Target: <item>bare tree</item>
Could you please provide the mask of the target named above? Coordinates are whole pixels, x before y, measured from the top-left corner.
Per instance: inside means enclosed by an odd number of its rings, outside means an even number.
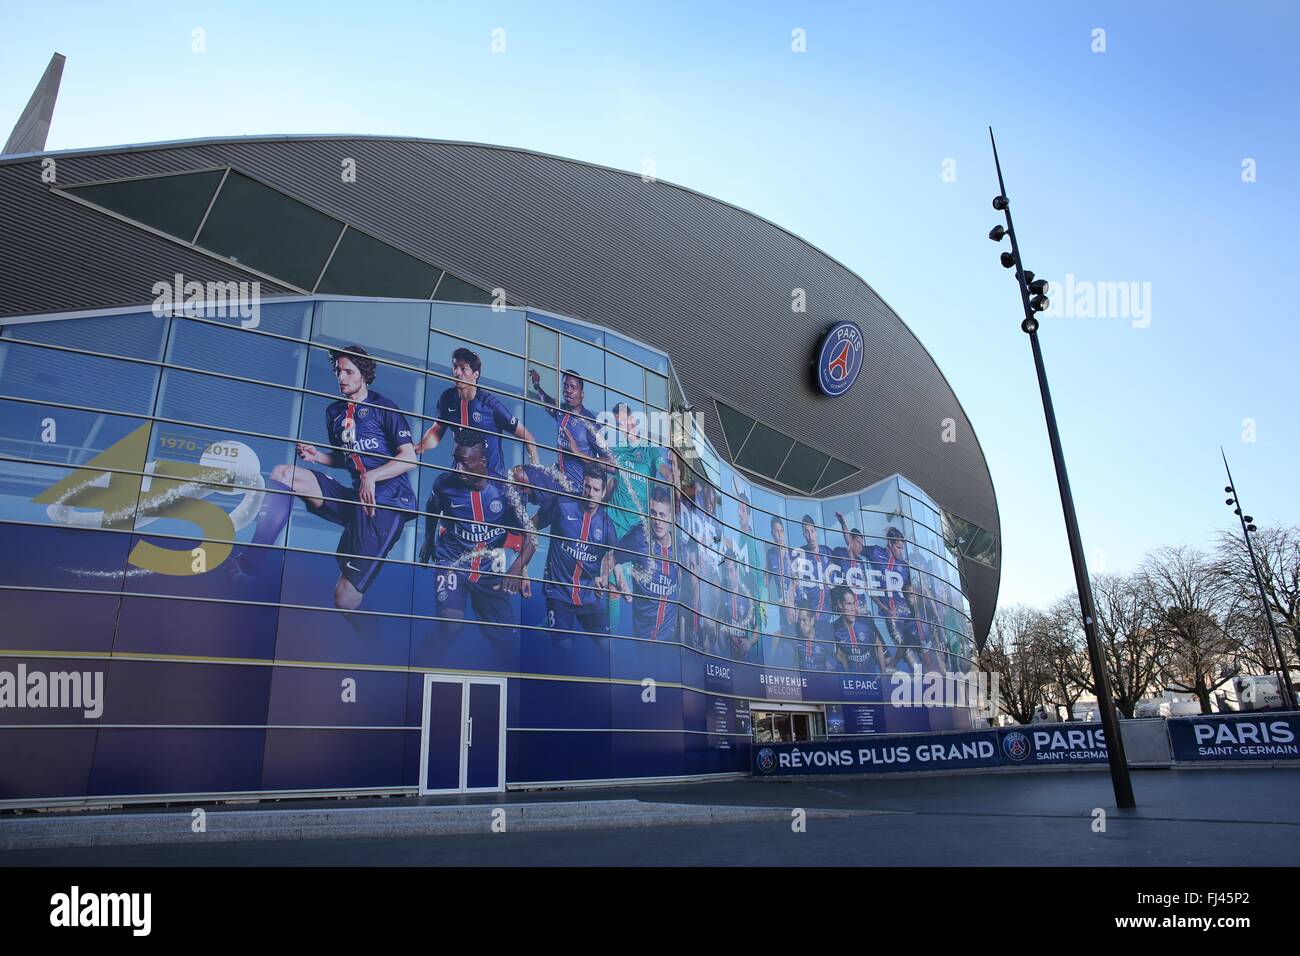
[[[1044,617],[1044,637],[1046,654],[1051,673],[1051,683],[1048,691],[1053,705],[1065,708],[1067,721],[1075,721],[1074,706],[1088,688],[1081,675],[1091,675],[1085,634],[1082,630],[1077,600],[1065,597],[1055,602]]]
[[[1047,657],[1042,613],[1023,605],[1008,605],[997,609],[987,640],[977,656],[981,670],[999,675],[999,704],[1002,711],[1020,724],[1029,724],[1046,699],[1046,692],[1052,680],[1051,668]]]
[[[1153,620],[1153,628],[1170,643],[1164,669],[1166,684],[1170,689],[1196,694],[1203,713],[1212,713],[1211,693],[1229,681],[1238,670],[1242,644],[1227,626],[1233,596],[1218,564],[1200,551],[1181,546],[1159,549],[1149,555],[1140,572]]]
[[[1263,527],[1252,535],[1267,602],[1272,614],[1290,668],[1300,659],[1300,527]],[[1256,627],[1271,642],[1254,572],[1245,542],[1239,531],[1220,533],[1216,554],[1220,570],[1241,602],[1241,610],[1257,617]],[[1276,655],[1271,647],[1258,663],[1262,670],[1272,672],[1277,670]]]
[[[1097,633],[1115,705],[1125,717],[1133,718],[1136,704],[1155,689],[1168,654],[1168,642],[1154,625],[1154,618],[1142,579],[1134,575],[1099,574],[1092,577]],[[1083,654],[1069,661],[1069,676],[1080,687],[1095,695],[1097,690],[1085,644]],[[1076,594],[1057,603],[1058,614],[1069,616],[1081,643],[1083,631],[1080,605]]]

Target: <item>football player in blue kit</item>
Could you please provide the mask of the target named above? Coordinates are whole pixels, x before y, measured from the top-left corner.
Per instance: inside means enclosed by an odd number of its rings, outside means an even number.
[[[780,517],[772,516],[770,523],[772,539],[775,543],[767,548],[767,565],[768,577],[767,592],[774,604],[778,605],[777,614],[777,634],[788,635],[796,634],[797,613],[796,582],[794,576],[792,551],[786,544],[784,521]]]
[[[616,468],[617,464],[608,449],[604,448],[599,439],[599,427],[593,413],[583,405],[584,381],[575,371],[564,371],[562,379],[561,408],[554,407],[556,401],[541,387],[539,374],[534,368],[530,373],[533,390],[541,399],[547,412],[557,422],[558,467],[570,486],[564,490],[572,494],[581,494],[588,463],[599,459]],[[608,486],[602,496],[602,500],[607,497]],[[608,483],[612,488],[612,477]]]
[[[606,480],[604,466],[587,461],[580,489],[581,497],[569,497],[549,470],[533,465],[518,466],[514,471],[514,481],[531,486],[529,494],[541,507],[538,514],[549,515],[551,532],[545,565],[543,590],[548,612],[547,626],[558,632],[580,631],[596,635],[607,635],[609,631],[607,584],[613,569],[613,547],[617,542],[616,531],[603,506]],[[560,638],[572,638],[572,633],[561,633]]]
[[[877,596],[876,600],[896,649],[893,664],[895,668],[915,673],[924,669],[931,656],[922,646],[909,593],[912,589],[911,570],[905,556],[905,538],[896,527],[890,526],[886,532],[887,548],[877,546],[867,550],[881,576],[884,590]]]
[[[489,476],[486,438],[480,433],[463,431],[452,452],[456,471],[442,473],[436,481],[428,505],[427,532],[422,559],[428,560],[430,550],[436,569],[436,603],[443,634],[454,638],[461,630],[467,602],[471,604],[480,623],[499,626],[482,628],[483,633],[492,637],[516,637],[518,613],[513,597],[517,594],[530,595],[530,585],[524,571],[536,548],[534,535],[524,533],[520,550],[506,570],[506,541],[510,529],[522,529],[525,522],[517,512],[523,508],[522,499],[515,493],[518,509],[512,503],[508,485]]]
[[[655,482],[650,493],[649,520],[643,523],[639,522],[618,542],[619,552],[632,552],[637,556],[629,561],[629,556],[621,553],[616,555],[616,576],[620,589],[631,603],[633,630],[636,637],[653,641],[672,640],[676,638],[679,567],[672,554],[674,527],[671,489]],[[651,543],[646,540],[647,524],[652,538]]]
[[[883,649],[878,643],[872,641],[873,635],[858,614],[857,596],[852,589],[844,586],[837,586],[831,590],[831,601],[836,613],[833,623],[833,633],[836,644],[835,651],[845,671],[862,672],[886,672]]]
[[[346,486],[323,472],[294,465],[277,465],[270,477],[288,487],[304,501],[309,511],[344,527],[338,546],[339,577],[334,590],[334,605],[341,610],[353,610],[361,604],[363,595],[382,567],[382,561],[399,538],[407,521],[414,517],[415,496],[407,473],[418,464],[408,421],[392,401],[368,387],[375,380],[376,363],[361,346],[353,345],[328,353],[343,398],[328,405],[325,415],[328,440],[337,449],[323,451],[301,441],[296,445],[300,460],[348,470],[352,486]]]
[[[479,433],[485,438],[487,471],[491,476],[503,476],[505,472],[500,435],[504,434],[516,437],[525,443],[529,461],[536,465],[538,461],[534,437],[528,430],[493,393],[481,389],[478,384],[482,369],[480,356],[468,348],[459,347],[452,354],[452,373],[456,384],[441,393],[436,406],[437,421],[427,429],[416,447],[417,455],[436,448],[446,430],[450,429],[458,442],[466,434]]]
[[[797,612],[796,624],[798,640],[795,648],[797,665],[801,670],[824,671],[836,671],[840,669],[838,658],[831,652],[832,646],[822,640],[818,630],[818,618],[815,612],[808,608],[799,608]]]
[[[741,580],[736,557],[728,556],[722,560],[722,587],[720,591],[718,613],[721,620],[719,643],[719,653],[734,660],[757,662],[758,633],[754,628],[755,608],[754,603]]]
[[[845,540],[845,547],[833,549],[832,554],[839,567],[843,582],[854,590],[859,598],[859,604],[862,605],[868,583],[867,572],[870,568],[870,561],[865,550],[865,535],[857,528],[850,529],[842,512],[836,511],[835,516]]]
[[[824,583],[827,569],[831,563],[829,551],[817,541],[817,527],[811,515],[805,514],[801,520],[804,539],[802,568],[796,568],[797,586],[796,603],[798,607],[808,607],[820,613],[827,611],[827,589]]]

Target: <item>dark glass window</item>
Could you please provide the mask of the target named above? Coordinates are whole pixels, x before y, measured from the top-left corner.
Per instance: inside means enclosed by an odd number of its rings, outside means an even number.
[[[353,295],[429,299],[440,275],[440,270],[360,231],[349,228],[344,233],[317,288],[317,292]]]
[[[718,402],[717,407],[720,421],[727,442],[733,456],[737,455],[744,445],[754,424],[754,420]]]
[[[117,182],[67,187],[68,193],[163,232],[188,242],[192,241],[224,172],[218,169],[202,172],[150,177]]]
[[[445,272],[434,296],[434,300],[487,304],[491,304],[494,298],[488,291],[479,288],[449,273]]]
[[[818,484],[818,489],[828,487],[853,475],[859,470],[855,467],[832,457]]]
[[[736,465],[758,473],[771,476],[777,473],[794,443],[793,439],[759,422],[755,422],[753,429],[748,440],[736,460]]]
[[[199,246],[303,289],[312,290],[340,234],[342,223],[278,191],[232,171],[224,184],[197,240]]]
[[[812,492],[829,459],[826,455],[797,442],[776,477],[779,482],[805,492]]]

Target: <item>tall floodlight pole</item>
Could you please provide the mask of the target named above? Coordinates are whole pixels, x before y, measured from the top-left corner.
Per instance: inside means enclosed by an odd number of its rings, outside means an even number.
[[[1015,268],[1025,316],[1020,328],[1029,336],[1047,425],[1079,597],[1085,633],[1107,747],[1108,759],[1117,808],[1135,808],[1135,802],[1119,724],[1114,707],[1106,668],[1097,632],[1092,591],[1056,419],[1037,333],[1039,322],[1035,314],[1048,308],[1047,282],[1024,270],[1015,232],[993,132],[989,129],[1000,193],[993,199],[993,207],[1005,214],[1006,226],[995,226],[988,237],[998,243],[1005,236],[1009,238],[1011,252],[1002,252],[1001,263],[1005,268]]]
[[[1235,490],[1235,483],[1232,478],[1225,454],[1221,447],[1221,452],[1229,482],[1224,491],[1233,496],[1226,500],[1226,504],[1234,506],[1234,513],[1239,517],[1261,600],[1265,617],[1268,624],[1280,675],[1279,691],[1287,710],[1296,710],[1296,697],[1265,589],[1262,574],[1253,547],[1251,533],[1257,530],[1252,517],[1244,514],[1239,494]]]

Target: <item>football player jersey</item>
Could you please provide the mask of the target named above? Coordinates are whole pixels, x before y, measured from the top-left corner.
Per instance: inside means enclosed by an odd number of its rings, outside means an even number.
[[[460,398],[456,388],[452,386],[443,392],[437,403],[437,419],[448,426],[457,440],[461,440],[462,430],[472,434],[482,434],[486,441],[488,470],[491,475],[498,475],[505,472],[502,459],[500,434],[515,435],[519,425],[518,420],[495,395],[480,388],[476,389],[475,397],[467,401]]]
[[[821,611],[826,609],[826,588],[822,585],[829,562],[829,555],[825,548],[819,545],[816,550],[802,549],[803,561],[802,571],[796,571],[794,576],[798,579],[796,597],[798,606]]]
[[[597,459],[601,451],[593,415],[584,405],[575,412],[547,406],[547,412],[556,420],[558,457],[559,465],[571,487],[568,491],[576,493],[581,491],[586,463],[583,457]]]
[[[672,544],[647,546],[645,526],[639,523],[619,541],[619,550],[614,559],[618,561],[632,561],[636,567],[627,576],[633,592],[632,609],[635,636],[653,640],[671,640],[676,636],[678,575],[678,565],[672,558]],[[622,552],[635,552],[635,556]]]
[[[617,540],[615,530],[602,505],[590,511],[585,501],[565,495],[553,476],[543,468],[526,464],[524,468],[536,499],[551,517],[549,542],[544,574],[546,581],[542,590],[545,597],[580,606],[595,605],[606,596],[590,588],[598,577],[602,560]]]
[[[869,665],[874,665],[875,657],[875,649],[872,645],[873,636],[862,620],[857,617],[849,619],[841,615],[835,618],[833,630],[835,642],[840,646],[836,649],[848,659],[850,667],[859,671],[869,670]]]
[[[331,403],[326,410],[326,428],[330,444],[342,450],[346,468],[352,476],[354,491],[358,488],[361,474],[388,463],[395,456],[402,445],[413,444],[411,429],[406,418],[389,399],[370,389],[365,404],[340,400]],[[407,472],[398,476],[377,482],[375,489],[376,504],[414,506],[414,494]]]
[[[437,516],[441,532],[435,539],[435,564],[463,568],[471,583],[478,583],[483,572],[492,571],[493,554],[484,554],[495,549],[503,549],[509,528],[521,528],[520,520],[507,495],[507,486],[498,481],[489,479],[481,490],[473,490],[455,473],[444,472],[436,479],[429,507],[430,514]]]

